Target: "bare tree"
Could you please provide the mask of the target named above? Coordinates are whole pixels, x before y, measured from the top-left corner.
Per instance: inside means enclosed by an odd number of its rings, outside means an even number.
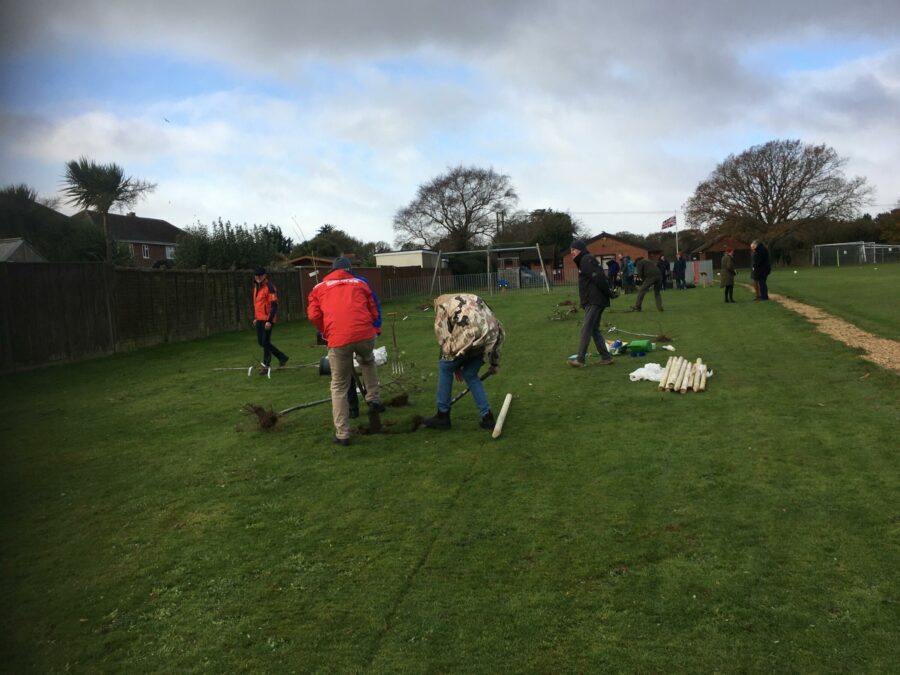
[[[466,250],[493,236],[506,213],[510,212],[518,198],[508,176],[499,174],[492,169],[457,166],[446,173],[419,187],[416,198],[406,207],[398,211],[394,218],[393,226],[397,236],[397,246],[411,242],[434,248],[441,244],[456,250]]]
[[[102,165],[85,157],[66,163],[66,170],[63,180],[63,193],[67,198],[68,203],[86,208],[93,208],[101,214],[106,244],[106,260],[113,261],[113,244],[107,221],[107,215],[114,206],[130,206],[156,188],[156,184],[125,176],[122,168],[114,163]]]
[[[697,189],[685,206],[687,221],[696,226],[721,228],[725,232],[752,237],[772,238],[780,236],[795,224],[812,220],[852,218],[870,198],[871,190],[863,177],[845,178],[842,172],[847,160],[839,157],[835,150],[824,145],[806,145],[797,140],[778,140],[752,147],[737,156],[729,155]]]

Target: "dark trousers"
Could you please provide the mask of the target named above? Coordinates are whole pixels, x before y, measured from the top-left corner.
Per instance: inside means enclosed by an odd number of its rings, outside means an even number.
[[[648,290],[652,287],[654,291],[654,296],[657,309],[663,310],[660,292],[661,280],[648,279],[643,282],[639,288],[638,295],[635,301],[634,308],[641,309],[643,299]]]
[[[686,285],[684,275],[676,275],[675,280],[677,289],[685,289]]]
[[[581,332],[577,359],[585,363],[587,350],[589,343],[593,339],[601,358],[609,361],[612,357],[608,350],[607,346],[599,327],[600,321],[605,307],[601,307],[596,305],[587,305],[585,308],[585,314]]]
[[[263,348],[263,357],[262,364],[268,367],[271,363],[271,359],[273,355],[280,361],[286,360],[287,356],[271,343],[271,338],[272,328],[265,330],[265,321],[256,320],[256,325],[258,344]]]
[[[759,297],[760,300],[768,300],[767,275],[758,275]]]
[[[724,296],[725,302],[735,302],[733,296],[733,291],[735,285],[731,284],[724,287]]]

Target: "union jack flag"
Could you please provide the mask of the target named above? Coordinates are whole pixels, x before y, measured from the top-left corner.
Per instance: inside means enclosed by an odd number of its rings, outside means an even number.
[[[676,225],[676,216],[674,215],[662,221],[662,229],[666,229],[675,225]]]

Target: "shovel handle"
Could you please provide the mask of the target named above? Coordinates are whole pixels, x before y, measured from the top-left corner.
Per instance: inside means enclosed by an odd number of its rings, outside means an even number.
[[[301,404],[293,406],[279,412],[278,415],[282,416],[293,411],[318,405],[328,402],[332,402],[330,397],[328,398],[322,399]]]

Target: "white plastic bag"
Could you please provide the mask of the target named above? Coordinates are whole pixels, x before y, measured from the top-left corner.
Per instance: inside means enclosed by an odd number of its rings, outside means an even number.
[[[664,367],[657,363],[648,363],[629,374],[629,378],[633,383],[641,380],[660,382],[664,371]]]
[[[373,354],[375,361],[376,366],[380,366],[385,364],[387,362],[388,358],[386,346],[382,346],[373,350]],[[359,368],[360,366],[354,354],[354,367]]]

